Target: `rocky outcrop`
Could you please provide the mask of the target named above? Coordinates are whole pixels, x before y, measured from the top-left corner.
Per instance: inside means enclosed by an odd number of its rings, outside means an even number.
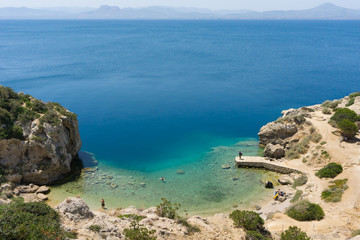
[[[283,144],[283,139],[290,137],[297,133],[298,129],[295,123],[272,122],[271,122],[261,128],[259,134],[258,132],[260,143],[261,145],[265,146],[270,143],[275,145],[278,144]]]
[[[285,152],[284,147],[278,144],[276,145],[274,145],[270,143],[266,145],[264,152],[264,156],[267,157],[274,158],[278,159],[283,157],[285,156]]]
[[[55,210],[56,210],[65,216],[69,219],[74,221],[78,221],[80,219],[92,218],[94,215],[90,210],[89,206],[80,198],[72,197],[70,197],[58,205],[56,206]]]
[[[28,115],[19,117],[8,126],[4,125],[0,126],[0,130],[13,128],[21,132],[16,135],[10,135],[0,139],[0,167],[3,171],[7,180],[18,184],[22,183],[49,184],[60,179],[71,170],[70,164],[81,148],[81,141],[79,131],[78,122],[75,115],[56,103],[44,103],[31,97],[27,97],[16,93],[11,93],[13,97],[12,101],[17,101],[20,109]],[[41,110],[33,107],[26,108],[27,104],[39,105]],[[26,99],[26,104],[21,100]],[[3,98],[0,101],[7,102]],[[7,114],[11,114],[10,109]],[[6,109],[0,109],[6,112]]]

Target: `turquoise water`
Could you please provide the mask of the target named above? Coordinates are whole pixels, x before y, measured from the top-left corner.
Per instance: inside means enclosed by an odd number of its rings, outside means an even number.
[[[319,103],[327,99],[339,98],[360,89],[360,21],[9,21],[0,20],[0,84],[28,93],[42,100],[59,102],[78,115],[83,146],[82,150],[93,153],[99,162],[99,174],[111,173],[119,186],[115,195],[100,183],[92,184],[92,178],[79,183],[78,191],[94,204],[98,203],[98,195],[107,194],[112,205],[132,203],[139,206],[149,202],[157,202],[164,195],[181,203],[188,209],[205,211],[213,207],[232,204],[252,195],[249,189],[259,192],[261,173],[251,171],[252,176],[239,181],[232,181],[232,173],[242,175],[241,171],[219,169],[219,162],[231,162],[239,149],[250,155],[257,155],[257,145],[252,143],[250,148],[235,144],[242,141],[256,141],[258,128],[280,116],[281,110]],[[137,183],[146,182],[146,188],[127,187],[122,191],[120,185],[129,182],[131,175]],[[206,186],[220,191],[214,191],[214,199],[221,199],[217,204],[206,198]],[[165,175],[167,183],[159,186],[157,179]],[[186,169],[185,175],[176,175],[176,169]],[[214,151],[220,146],[225,146],[224,151]]]

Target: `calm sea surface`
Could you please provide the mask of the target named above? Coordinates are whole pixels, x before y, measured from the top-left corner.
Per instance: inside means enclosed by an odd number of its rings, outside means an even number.
[[[280,115],[281,110],[319,103],[327,99],[340,98],[360,89],[360,21],[8,21],[0,20],[0,84],[28,93],[45,101],[59,102],[78,115],[83,146],[81,150],[91,152],[100,163],[98,172],[75,183],[64,184],[52,193],[60,199],[66,195],[81,194],[94,206],[98,207],[98,197],[107,197],[109,206],[125,205],[129,204],[146,207],[157,203],[162,196],[181,203],[190,211],[204,211],[252,201],[262,189],[260,181],[264,175],[259,171],[221,170],[221,164],[233,162],[233,158],[240,148],[247,155],[257,155],[257,134],[260,127]],[[166,183],[159,182],[158,177],[166,177]],[[186,174],[176,174],[177,169],[183,169]]]

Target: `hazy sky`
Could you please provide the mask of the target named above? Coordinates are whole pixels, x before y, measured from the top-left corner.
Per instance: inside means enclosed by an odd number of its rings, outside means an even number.
[[[259,10],[259,11],[279,9],[279,10],[300,9],[304,9],[311,8],[326,2],[330,2],[340,6],[356,9],[360,9],[360,0],[0,0],[0,7],[29,7],[33,8],[56,7],[98,7],[101,5],[109,5],[122,7],[135,7],[158,6],[185,7],[207,8],[212,9],[234,9],[232,10],[244,9]]]

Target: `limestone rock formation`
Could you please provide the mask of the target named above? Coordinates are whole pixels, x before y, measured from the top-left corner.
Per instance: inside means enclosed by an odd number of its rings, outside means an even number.
[[[85,201],[80,198],[72,197],[70,197],[66,199],[61,203],[55,207],[56,210],[67,217],[68,218],[75,221],[81,219],[90,218],[94,217],[94,215],[91,211],[89,207],[86,203]]]
[[[76,115],[70,112],[59,104],[49,102],[45,104],[41,101],[34,98],[28,95],[14,93],[11,89],[0,86],[0,101],[4,107],[0,107],[0,110],[3,114],[0,119],[0,167],[6,176],[7,180],[18,184],[22,183],[49,184],[61,178],[70,171],[70,164],[81,148],[81,142]]]
[[[265,148],[264,155],[266,157],[274,158],[278,159],[283,157],[285,156],[285,152],[284,147],[278,144],[274,145],[270,143],[268,144],[267,144]]]
[[[295,123],[272,122],[271,122],[261,128],[259,134],[258,132],[260,143],[261,145],[265,146],[270,143],[275,144],[282,144],[284,139],[292,136],[298,131],[297,127]]]

